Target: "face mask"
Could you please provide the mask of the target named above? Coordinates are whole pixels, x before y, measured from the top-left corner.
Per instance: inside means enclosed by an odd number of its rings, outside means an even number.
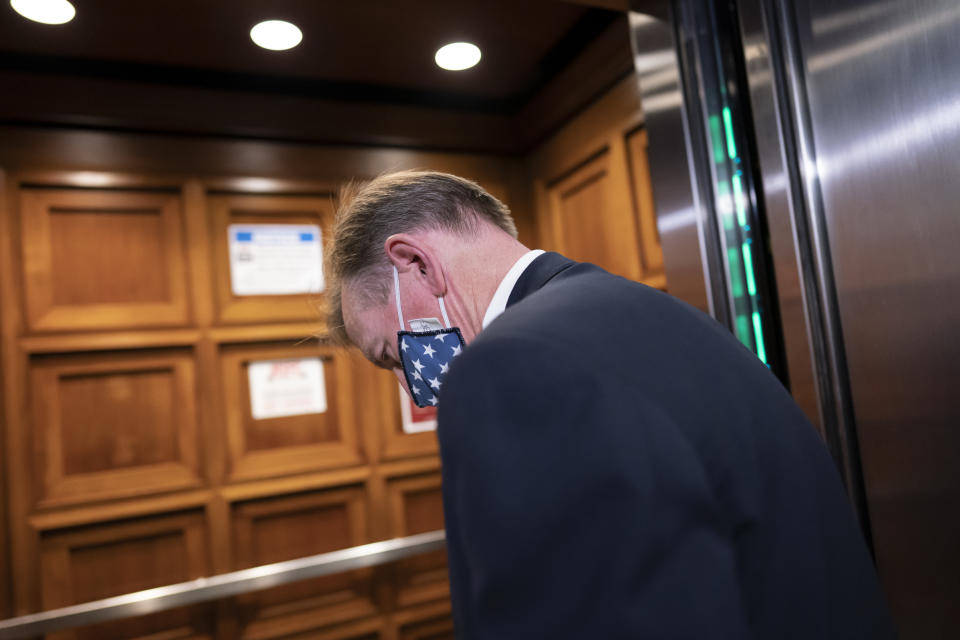
[[[436,318],[424,318],[410,320],[410,331],[406,331],[400,302],[398,270],[394,267],[395,296],[400,327],[398,334],[398,351],[406,380],[414,403],[419,407],[437,406],[439,399],[439,395],[442,384],[453,358],[460,354],[465,344],[459,329],[450,325],[442,297],[437,298],[446,329],[440,323]]]

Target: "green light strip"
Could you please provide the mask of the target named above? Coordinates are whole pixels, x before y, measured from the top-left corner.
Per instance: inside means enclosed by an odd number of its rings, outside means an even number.
[[[729,107],[724,107],[722,112],[726,133],[728,155],[730,159],[734,159],[737,155],[737,149],[734,140],[731,113]]]
[[[711,140],[714,158],[714,163],[719,163],[724,161],[724,150],[720,119],[716,114],[709,116],[709,125],[711,136]]]
[[[753,311],[752,316],[754,329],[755,341],[759,358],[766,364],[767,363],[760,316],[759,312]]]
[[[732,178],[734,190],[733,199],[737,215],[738,222],[741,227],[746,226],[746,213],[744,205],[744,196],[741,176],[735,173]]]
[[[736,335],[740,342],[750,350],[753,342],[750,327],[750,322],[746,315],[738,314],[735,319]]]
[[[740,260],[737,252],[735,248],[729,248],[728,253],[729,269],[731,277],[731,287],[733,298],[738,298],[744,295],[743,280],[740,269]]]
[[[755,296],[757,293],[753,267],[751,250],[748,244],[744,243],[742,246],[742,251],[744,259],[744,266],[746,275],[748,292],[750,296]]]

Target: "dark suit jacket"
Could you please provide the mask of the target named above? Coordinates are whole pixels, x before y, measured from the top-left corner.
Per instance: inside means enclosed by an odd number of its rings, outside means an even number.
[[[668,295],[550,252],[533,261],[514,288],[506,311],[472,342],[451,367],[443,387],[438,430],[443,466],[443,488],[453,606],[458,638],[511,639],[560,638],[724,639],[741,638],[825,640],[891,637],[891,627],[872,563],[834,465],[814,429],[769,370],[715,321]]]

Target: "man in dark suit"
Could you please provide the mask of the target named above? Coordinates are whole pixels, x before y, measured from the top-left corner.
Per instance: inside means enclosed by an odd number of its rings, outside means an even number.
[[[518,242],[506,208],[473,183],[446,174],[407,172],[381,177],[346,199],[337,219],[328,258],[331,333],[358,346],[373,363],[394,370],[418,403],[439,403],[438,429],[443,465],[443,488],[454,615],[459,638],[671,638],[870,639],[893,637],[877,578],[837,473],[819,438],[782,386],[754,356],[710,318],[663,293],[553,253],[533,252]]]

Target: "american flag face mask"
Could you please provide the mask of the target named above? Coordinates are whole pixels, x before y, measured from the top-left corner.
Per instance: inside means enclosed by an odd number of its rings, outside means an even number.
[[[406,330],[400,303],[398,270],[394,267],[395,294],[400,331],[398,331],[398,351],[410,394],[415,404],[419,407],[437,406],[443,381],[453,358],[460,354],[465,344],[459,328],[451,327],[442,297],[437,298],[446,328],[435,318],[410,319],[410,331]]]

